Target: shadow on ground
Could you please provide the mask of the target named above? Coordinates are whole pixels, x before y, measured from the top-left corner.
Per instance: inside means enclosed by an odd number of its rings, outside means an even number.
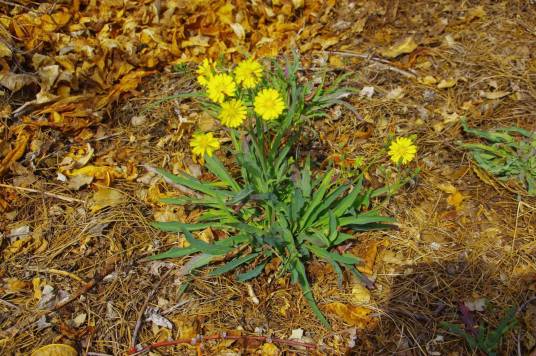
[[[381,318],[379,327],[365,336],[348,355],[475,355],[484,355],[470,349],[462,339],[440,327],[440,322],[449,322],[463,327],[460,305],[471,303],[478,304],[481,299],[487,300],[483,311],[472,312],[476,325],[482,322],[495,327],[511,305],[504,304],[503,300],[516,300],[518,326],[502,339],[513,338],[515,342],[500,342],[497,355],[533,355],[535,351],[536,319],[536,302],[535,298],[536,274],[526,275],[516,278],[501,273],[500,267],[488,264],[481,260],[471,262],[462,257],[456,260],[430,264],[419,264],[407,269],[404,274],[394,278],[388,301],[382,308],[385,313]],[[363,351],[363,344],[375,344],[374,350]],[[459,305],[451,304],[457,300]],[[498,287],[502,289],[498,294]]]

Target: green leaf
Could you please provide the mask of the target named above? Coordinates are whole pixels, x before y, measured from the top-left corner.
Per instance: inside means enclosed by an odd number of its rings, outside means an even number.
[[[250,261],[257,257],[260,253],[253,253],[247,255],[238,257],[230,261],[223,266],[215,269],[209,273],[211,274],[209,275],[217,276],[228,272],[236,268],[241,265]]]
[[[258,265],[253,269],[247,272],[239,274],[236,279],[240,282],[243,282],[254,278],[261,274],[264,268],[267,263],[267,261],[263,262]]]
[[[335,241],[337,238],[338,233],[337,226],[337,219],[334,214],[332,210],[330,210],[329,213],[329,223],[328,240],[331,241]]]
[[[300,183],[300,187],[303,193],[304,197],[309,198],[310,198],[312,189],[311,182],[310,155],[308,155],[305,162],[303,169],[301,170]]]
[[[181,248],[174,247],[163,253],[148,257],[149,260],[157,260],[171,258],[176,258],[185,256],[194,253],[199,252],[199,250],[195,248],[190,246],[191,247]]]
[[[215,155],[211,156],[206,156],[205,159],[206,167],[224,183],[228,186],[234,191],[240,191],[240,187],[236,181],[232,177],[217,157]]]
[[[342,271],[340,267],[336,261],[330,256],[329,252],[323,249],[315,247],[308,246],[312,253],[331,264],[333,268],[337,275],[337,280],[339,288],[342,288],[342,284],[343,276]]]
[[[202,267],[208,264],[213,260],[214,256],[209,254],[199,254],[194,256],[183,266],[184,272],[184,274],[188,274],[190,273],[195,269],[201,268]]]
[[[341,185],[336,189],[327,195],[327,196],[318,207],[311,215],[307,220],[302,226],[302,228],[307,228],[312,224],[316,224],[317,217],[331,207],[334,201],[344,193],[349,187],[349,185]]]
[[[308,206],[305,212],[300,220],[300,227],[303,228],[306,224],[309,218],[322,202],[325,194],[329,188],[332,184],[331,181],[334,173],[331,169],[324,177],[321,182],[317,190],[314,195],[312,200]]]
[[[475,338],[466,332],[457,325],[445,322],[440,322],[440,327],[445,329],[450,332],[458,336],[463,337],[472,349],[477,349],[477,343]]]
[[[247,186],[243,189],[239,191],[238,191],[234,197],[229,201],[226,203],[229,205],[234,205],[242,202],[248,198],[254,191],[254,190],[251,186]]]
[[[226,227],[224,224],[210,223],[186,224],[174,221],[175,222],[154,222],[150,225],[162,231],[169,232],[183,232],[183,229],[186,229],[188,231],[196,231],[206,229],[206,228],[223,229]]]
[[[165,170],[158,168],[154,170],[168,180],[175,184],[182,185],[188,188],[204,193],[208,195],[222,199],[230,195],[230,192],[223,190],[213,189],[209,184],[201,182],[198,180],[183,173],[181,176],[175,175],[170,173]]]
[[[515,316],[516,314],[516,308],[511,306],[508,310],[505,316],[501,320],[497,328],[490,333],[487,338],[487,344],[491,350],[496,350],[500,344],[501,339],[503,336],[517,325],[517,321]]]
[[[305,202],[304,198],[300,189],[295,188],[294,193],[292,199],[290,213],[290,222],[294,225],[298,223],[299,222],[300,212],[301,212],[303,207],[304,207]]]
[[[309,245],[308,248],[314,253],[318,256],[322,258],[329,258],[341,263],[351,265],[360,263],[362,261],[359,258],[350,254],[344,254],[342,255],[335,253],[330,252],[324,249],[320,248],[316,246]]]
[[[331,331],[331,326],[319,308],[316,302],[309,284],[305,270],[305,268],[301,261],[296,260],[294,266],[294,270],[296,271],[297,275],[298,282],[302,290],[303,295],[315,315],[320,322],[327,328]]]
[[[200,201],[204,201],[201,199],[197,199],[190,197],[167,197],[169,198],[164,198],[160,199],[160,202],[173,205],[183,205],[190,204],[195,200]]]
[[[360,215],[356,217],[352,216],[339,218],[339,227],[350,225],[364,225],[372,223],[393,223],[397,221],[393,218],[389,217],[377,216],[368,216]]]
[[[337,237],[334,241],[331,241],[331,245],[333,246],[337,246],[341,244],[347,240],[355,238],[354,237],[354,236],[350,234],[339,232],[338,236]]]
[[[232,250],[230,247],[222,246],[223,245],[210,244],[200,240],[196,239],[186,228],[182,228],[182,232],[185,236],[186,239],[190,246],[197,249],[201,252],[205,254],[214,255],[224,255]]]
[[[333,212],[334,216],[338,218],[344,215],[348,209],[352,207],[357,199],[359,194],[359,190],[354,188],[350,193],[339,202],[335,206]],[[329,214],[326,214],[318,219],[318,222],[314,225],[323,225],[328,223],[329,218]]]

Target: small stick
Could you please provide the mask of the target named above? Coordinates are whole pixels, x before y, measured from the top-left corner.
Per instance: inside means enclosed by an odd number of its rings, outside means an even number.
[[[332,54],[343,56],[360,58],[371,61],[375,62],[385,67],[390,70],[398,73],[404,76],[414,78],[417,76],[413,71],[409,71],[398,68],[392,65],[391,62],[371,55],[366,54],[362,54],[350,52],[336,51],[327,51],[327,53]]]
[[[164,273],[158,281],[154,285],[151,291],[147,296],[139,312],[138,318],[136,322],[135,327],[132,334],[131,345],[131,349],[135,349],[138,334],[142,324],[143,316],[150,300],[151,300],[159,287],[165,278],[171,273],[172,269],[170,269],[165,273]]]
[[[3,299],[0,299],[0,304],[3,304],[11,308],[18,310],[20,310],[20,308],[18,306]]]
[[[11,185],[5,184],[0,183],[0,187],[9,188],[27,192],[44,194],[44,195],[55,198],[65,201],[70,202],[76,202],[87,203],[84,201],[79,199],[57,194],[39,190]]]
[[[28,268],[29,271],[32,271],[41,273],[45,273],[56,274],[72,278],[73,279],[82,283],[87,283],[87,282],[83,280],[83,279],[72,273],[65,271],[52,268],[46,269],[32,268]]]

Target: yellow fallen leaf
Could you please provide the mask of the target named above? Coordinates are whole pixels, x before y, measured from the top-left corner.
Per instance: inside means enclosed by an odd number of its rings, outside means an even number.
[[[9,168],[11,164],[21,158],[26,150],[27,145],[30,138],[30,134],[23,130],[20,131],[15,142],[14,148],[10,151],[7,154],[0,163],[0,176],[2,176]]]
[[[277,346],[271,343],[265,343],[261,348],[261,355],[264,356],[277,356],[281,354],[281,353]]]
[[[345,65],[341,57],[339,56],[334,55],[329,57],[329,61],[330,65],[336,68],[343,68]]]
[[[8,291],[12,293],[16,293],[27,288],[30,284],[26,281],[23,281],[16,278],[8,278],[6,282],[6,287]]]
[[[76,350],[72,346],[65,344],[49,344],[33,351],[30,356],[77,356],[78,354]]]
[[[457,210],[460,210],[462,206],[463,201],[466,197],[458,191],[456,187],[449,183],[441,183],[443,184],[438,184],[438,188],[444,192],[450,194],[447,198],[447,203],[452,206]]]
[[[233,21],[233,16],[232,12],[234,8],[234,6],[229,2],[226,3],[226,4],[219,8],[216,14],[217,14],[218,18],[222,23],[227,24],[231,24]]]
[[[414,40],[412,36],[410,36],[388,48],[380,50],[379,53],[383,56],[389,58],[393,58],[397,57],[402,54],[407,54],[413,52],[418,46]]]
[[[325,308],[328,313],[332,313],[343,320],[348,324],[356,327],[359,329],[367,329],[375,320],[370,316],[371,310],[367,308],[361,306],[357,306],[349,305],[338,302],[334,302],[326,305]]]
[[[359,283],[356,283],[352,288],[352,301],[357,304],[366,304],[370,302],[371,297],[370,292],[366,287]]]
[[[284,300],[284,304],[279,308],[279,314],[283,316],[283,317],[287,317],[287,312],[290,307],[290,305],[289,301],[285,298]]]
[[[458,191],[456,191],[447,198],[447,203],[452,206],[456,208],[456,210],[459,210],[464,199],[464,196]]]
[[[119,205],[125,202],[126,200],[125,196],[119,191],[115,189],[112,189],[107,187],[99,186],[99,189],[94,194],[90,202],[90,209],[92,212],[96,212],[106,207],[111,207]]]
[[[240,40],[242,40],[244,39],[246,35],[245,31],[243,27],[240,23],[231,23],[230,25],[232,29],[236,35]]]
[[[45,284],[43,280],[43,283],[39,277],[36,277],[32,279],[32,284],[34,293],[33,295],[35,300],[40,300],[42,296],[42,291],[41,287]]]
[[[480,91],[480,93],[479,93],[481,97],[491,100],[494,100],[502,98],[510,94],[510,92],[502,91],[496,91],[490,92]]]
[[[486,12],[484,8],[485,7],[481,5],[473,8],[472,8],[467,11],[467,15],[465,17],[465,21],[469,22],[476,18],[478,18],[480,19],[485,17],[486,16]]]
[[[423,77],[418,79],[418,80],[421,84],[428,85],[432,85],[437,84],[437,79],[434,77],[430,75]]]
[[[458,80],[451,78],[447,79],[441,79],[441,80],[437,86],[438,89],[446,89],[454,87],[458,82]]]
[[[403,98],[405,96],[404,89],[401,87],[399,86],[389,91],[386,95],[386,99],[389,100],[395,100]]]
[[[446,79],[448,80],[443,79],[437,84],[437,88],[441,89],[445,89],[454,87],[457,83],[457,81],[458,80],[450,78],[452,79]]]
[[[69,178],[67,187],[72,190],[79,190],[82,186],[89,185],[93,181],[94,177],[85,175],[74,175],[73,177]]]
[[[24,87],[33,84],[37,84],[38,82],[37,78],[33,75],[27,74],[19,74],[10,72],[5,74],[0,74],[0,84],[8,89],[12,92],[16,92],[20,90]]]
[[[444,192],[450,194],[454,194],[452,193],[457,192],[457,190],[452,184],[448,183],[441,183],[437,185],[438,188]]]
[[[67,12],[62,11],[58,12],[51,14],[53,15],[46,14],[40,17],[40,24],[43,30],[47,32],[53,32],[60,28],[68,23],[72,16]]]
[[[10,48],[8,47],[6,43],[2,42],[0,42],[0,57],[10,57],[12,56],[12,52]]]
[[[304,6],[304,0],[292,0],[292,3],[295,9],[298,9]]]
[[[324,35],[323,36],[319,36],[314,39],[312,43],[316,43],[320,44],[322,50],[324,50],[340,42],[340,38],[338,36]]]

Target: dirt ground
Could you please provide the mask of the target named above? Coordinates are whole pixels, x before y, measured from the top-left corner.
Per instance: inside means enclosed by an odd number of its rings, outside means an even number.
[[[219,333],[269,336],[286,340],[300,328],[304,333],[298,340],[315,344],[315,348],[273,343],[285,355],[475,355],[461,339],[438,326],[443,321],[460,324],[459,305],[487,300],[486,309],[476,313],[478,319],[495,327],[510,306],[517,307],[518,326],[502,339],[499,355],[528,355],[536,353],[536,198],[527,196],[517,185],[497,181],[478,170],[458,144],[466,138],[459,122],[465,116],[472,127],[487,129],[514,125],[536,131],[536,6],[529,1],[366,1],[371,10],[361,33],[323,50],[308,49],[302,53],[305,78],[313,78],[327,65],[330,75],[346,72],[355,73],[345,82],[360,91],[367,86],[375,89],[371,96],[356,94],[347,99],[357,110],[359,117],[341,107],[330,112],[330,118],[314,123],[319,136],[314,150],[317,162],[334,162],[342,171],[346,160],[369,156],[385,145],[388,135],[416,135],[418,176],[382,205],[382,213],[397,218],[397,229],[355,235],[354,250],[367,260],[376,288],[363,292],[349,275],[341,290],[331,269],[317,261],[309,265],[313,291],[321,308],[328,303],[356,304],[356,297],[369,312],[345,318],[326,312],[334,330],[325,330],[311,313],[298,288],[284,278],[277,279],[268,271],[249,284],[237,283],[232,276],[210,277],[203,271],[190,278],[179,274],[186,258],[151,262],[142,258],[164,251],[176,242],[176,236],[157,231],[149,225],[152,220],[185,217],[184,208],[159,205],[157,197],[173,189],[144,171],[145,164],[170,169],[205,170],[192,159],[187,143],[192,132],[199,127],[219,129],[192,101],[175,99],[153,104],[161,98],[196,88],[191,66],[176,72],[161,70],[144,78],[137,90],[110,106],[88,140],[48,126],[38,130],[37,137],[52,146],[43,157],[22,157],[0,179],[0,195],[8,204],[0,219],[2,262],[0,268],[0,354],[25,354],[50,343],[72,344],[81,354],[127,354],[133,341],[144,346],[161,341]],[[95,184],[72,190],[56,178],[59,165],[71,148],[89,144],[94,151],[92,163],[135,168],[137,175],[130,180],[127,173],[111,180],[110,187],[122,196],[119,204],[95,210]],[[265,340],[234,341],[221,339],[196,345],[160,347],[151,351],[156,355],[193,355],[278,354]],[[411,53],[389,60],[376,53],[409,35],[419,44]],[[329,24],[353,23],[357,12],[344,1],[332,10]],[[373,168],[369,172],[369,184],[378,185],[385,181],[385,174]],[[15,234],[28,235],[27,226],[32,237],[27,244],[13,248]],[[2,119],[4,135],[15,126],[18,119]],[[2,97],[16,107],[23,103],[21,97]],[[57,306],[65,296],[75,298]],[[55,309],[42,316],[38,310]],[[139,315],[143,310],[153,321]],[[50,300],[42,298],[48,291]]]

